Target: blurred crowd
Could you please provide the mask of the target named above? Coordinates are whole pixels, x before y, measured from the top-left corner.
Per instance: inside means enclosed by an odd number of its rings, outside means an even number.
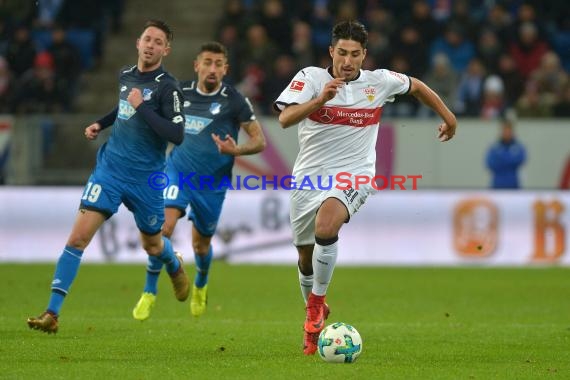
[[[73,110],[81,75],[87,70],[96,69],[102,58],[106,34],[110,32],[119,31],[125,0],[1,0],[0,5],[0,113],[24,113],[69,112]]]
[[[424,81],[439,94],[450,108],[460,116],[491,118],[502,116],[507,109],[514,109],[521,117],[570,117],[570,8],[565,0],[289,0],[227,0],[217,26],[216,38],[230,48],[230,70],[227,79],[251,99],[263,113],[272,114],[271,104],[299,69],[311,65],[326,67],[331,63],[328,51],[331,27],[341,19],[357,19],[367,26],[369,33],[368,52],[363,69],[384,68],[408,74]],[[385,108],[384,112],[392,116],[419,117],[429,116],[430,112],[411,97],[405,96],[400,101]]]
[[[356,19],[364,23],[369,31],[368,52],[364,69],[384,68],[408,74],[424,81],[437,92],[458,116],[496,118],[512,108],[520,117],[570,117],[570,6],[563,0],[226,0],[216,27],[216,38],[229,48],[230,70],[226,79],[251,99],[260,113],[273,114],[271,104],[299,69],[313,65],[325,67],[331,63],[328,51],[331,27],[341,19]],[[87,70],[95,70],[102,59],[106,35],[119,30],[126,0],[2,0],[0,10],[0,113],[73,111],[81,75]],[[430,110],[419,105],[413,97],[404,96],[399,102],[386,106],[383,114],[390,116],[421,117],[430,116]]]

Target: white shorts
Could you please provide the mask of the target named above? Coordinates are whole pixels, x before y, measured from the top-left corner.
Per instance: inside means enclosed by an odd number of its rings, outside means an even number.
[[[316,214],[322,203],[329,198],[335,198],[340,200],[345,206],[349,214],[349,218],[358,211],[372,191],[372,188],[361,186],[358,191],[351,188],[345,190],[341,190],[333,186],[330,190],[292,190],[290,198],[290,219],[293,232],[293,242],[295,246],[311,245],[315,243],[315,224]]]

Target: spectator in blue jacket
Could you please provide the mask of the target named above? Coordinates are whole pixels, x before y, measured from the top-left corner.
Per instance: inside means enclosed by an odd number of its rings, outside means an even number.
[[[518,173],[519,168],[523,165],[526,159],[526,150],[524,146],[515,139],[513,124],[510,120],[502,119],[500,139],[489,148],[486,157],[486,165],[492,174],[492,182],[491,187],[495,189],[516,189],[520,188],[520,183]]]

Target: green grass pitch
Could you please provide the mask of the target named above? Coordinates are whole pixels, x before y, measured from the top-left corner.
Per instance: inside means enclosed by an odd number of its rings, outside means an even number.
[[[131,318],[131,311],[141,292],[144,279],[144,265],[83,265],[62,311],[58,335],[49,335],[28,329],[25,317],[41,313],[47,304],[54,265],[0,265],[2,288],[0,295],[0,378],[5,379],[403,379],[570,379],[570,268],[375,268],[337,267],[327,300],[331,307],[329,322],[342,321],[354,325],[363,337],[363,352],[355,364],[327,364],[317,356],[305,357],[301,348],[304,313],[295,266],[245,266],[214,262],[210,277],[208,310],[199,320],[191,317],[188,304],[175,301],[167,276],[162,276],[157,304],[149,321],[139,322]]]

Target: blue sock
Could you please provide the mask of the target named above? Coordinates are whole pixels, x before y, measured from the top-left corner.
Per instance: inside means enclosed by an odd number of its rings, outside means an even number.
[[[195,277],[195,281],[194,283],[196,287],[201,288],[207,284],[208,280],[208,273],[210,265],[212,260],[213,254],[212,246],[210,244],[209,250],[207,254],[202,256],[195,253],[195,260],[197,272]]]
[[[157,285],[159,277],[163,264],[156,256],[152,256],[148,255],[148,262],[146,276],[146,280],[144,290],[145,293],[151,293],[156,295],[158,290]]]
[[[180,265],[178,259],[177,259],[173,250],[172,245],[169,239],[163,236],[162,238],[164,243],[164,248],[162,252],[158,257],[161,262],[165,264],[166,270],[169,274],[175,273],[179,269]]]
[[[62,306],[64,300],[77,274],[80,264],[83,251],[77,249],[66,245],[57,263],[51,287],[52,292],[51,295],[47,310],[57,315],[58,315]]]

